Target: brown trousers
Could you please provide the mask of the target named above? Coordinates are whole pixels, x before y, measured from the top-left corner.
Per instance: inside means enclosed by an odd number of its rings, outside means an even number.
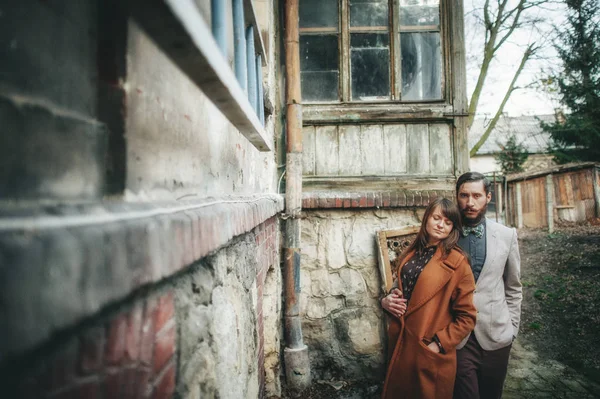
[[[512,345],[497,350],[487,351],[482,348],[477,341],[474,334],[471,335],[463,349],[457,350],[457,374],[455,382],[453,399],[500,399],[502,396],[503,387],[507,371],[509,356]]]

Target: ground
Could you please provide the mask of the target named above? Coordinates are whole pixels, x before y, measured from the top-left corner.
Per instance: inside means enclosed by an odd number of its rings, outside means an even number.
[[[582,399],[600,397],[600,279],[600,224],[581,226],[558,226],[552,235],[543,230],[519,230],[524,296],[520,334],[514,345],[505,388],[504,398],[571,398]],[[362,399],[379,398],[382,384],[345,381],[317,381],[309,391],[303,394],[301,398],[328,399]]]
[[[524,299],[522,312],[521,337],[523,342],[530,344],[542,358],[558,360],[577,370],[593,380],[600,382],[600,346],[596,343],[600,335],[600,226],[572,226],[559,228],[552,234],[539,230],[525,230],[520,232],[520,239],[522,262],[522,282],[524,286]]]

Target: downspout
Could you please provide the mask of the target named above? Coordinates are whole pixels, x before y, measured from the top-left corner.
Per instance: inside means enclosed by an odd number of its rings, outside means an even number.
[[[303,343],[299,303],[300,286],[301,232],[300,216],[302,205],[302,115],[300,73],[299,34],[299,0],[286,0],[285,7],[285,59],[286,81],[286,175],[285,212],[284,265],[284,279],[285,301],[284,315],[285,321],[285,341],[284,356],[286,380],[288,388],[291,392],[299,393],[311,385],[310,365],[307,346]]]

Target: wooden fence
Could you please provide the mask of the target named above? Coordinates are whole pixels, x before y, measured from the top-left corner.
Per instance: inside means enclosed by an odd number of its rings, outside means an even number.
[[[589,221],[596,218],[600,218],[600,164],[592,163],[562,165],[545,170],[507,176],[507,203],[508,207],[507,224],[518,227],[548,228],[553,231],[554,223],[558,221],[579,222]]]

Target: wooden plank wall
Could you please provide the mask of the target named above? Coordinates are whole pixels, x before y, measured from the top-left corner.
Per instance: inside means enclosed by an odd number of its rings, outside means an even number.
[[[596,207],[594,189],[594,167],[561,173],[556,173],[552,175],[554,191],[554,220],[574,222],[581,222],[594,219],[596,215]],[[547,216],[545,185],[545,176],[520,181],[521,187],[523,210],[523,222],[525,227],[548,227]],[[509,182],[508,190],[509,204],[511,211],[510,223],[515,227],[517,223],[516,212],[516,182]]]
[[[523,223],[525,227],[535,227],[535,228],[547,226],[546,192],[545,187],[546,181],[545,176],[521,182],[522,206],[523,208]]]
[[[303,128],[303,175],[308,176],[362,176],[411,175],[451,175],[453,171],[453,154],[450,125],[437,123],[439,124],[382,124],[307,126]]]

